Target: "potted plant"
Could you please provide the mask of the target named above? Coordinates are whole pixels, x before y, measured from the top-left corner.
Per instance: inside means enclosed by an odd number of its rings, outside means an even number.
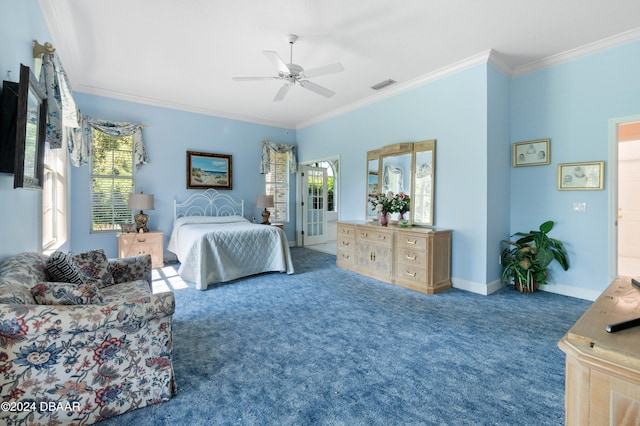
[[[501,255],[501,263],[503,268],[502,281],[506,282],[513,278],[516,289],[522,292],[535,292],[539,284],[546,284],[547,269],[552,261],[556,260],[565,271],[569,269],[568,256],[562,242],[552,238],[547,235],[552,229],[554,225],[554,221],[547,221],[540,225],[539,231],[529,231],[528,233],[518,232],[512,235],[520,237],[517,241],[503,240],[510,247],[505,248]]]

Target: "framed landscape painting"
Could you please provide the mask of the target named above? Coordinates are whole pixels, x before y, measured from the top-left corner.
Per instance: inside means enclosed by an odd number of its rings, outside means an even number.
[[[232,155],[187,151],[187,189],[212,189],[232,190]]]

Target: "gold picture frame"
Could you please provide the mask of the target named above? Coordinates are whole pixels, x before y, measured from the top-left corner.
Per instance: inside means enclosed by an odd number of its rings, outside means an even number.
[[[512,155],[513,159],[513,167],[531,166],[546,165],[550,164],[550,139],[541,139],[521,142],[513,144],[513,151]]]
[[[187,151],[187,159],[186,172],[187,170],[186,183],[187,189],[206,189],[211,188],[221,190],[232,190],[232,155],[210,153]]]
[[[604,161],[597,161],[595,162],[588,162],[566,163],[558,164],[558,190],[602,190],[604,187]]]

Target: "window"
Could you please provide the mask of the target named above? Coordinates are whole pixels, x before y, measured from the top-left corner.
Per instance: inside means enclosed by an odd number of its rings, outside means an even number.
[[[335,191],[335,177],[334,164],[329,161],[323,161],[310,164],[310,166],[314,167],[325,168],[327,171],[327,211],[331,211],[333,212],[337,211],[336,203],[337,199]]]
[[[288,222],[289,218],[288,210],[289,188],[289,162],[287,153],[279,153],[272,151],[270,154],[270,172],[265,174],[266,194],[274,196],[274,207],[269,210],[271,214],[270,221],[275,222]]]
[[[133,136],[111,136],[93,128],[92,133],[91,180],[91,232],[98,232],[119,230],[122,223],[132,223],[132,214],[127,205],[129,194],[134,192],[134,145]]]
[[[44,157],[44,174],[42,194],[42,206],[43,210],[42,223],[42,244],[43,250],[50,250],[62,246],[67,240],[67,196],[66,191],[67,149],[65,143],[60,149],[50,149],[48,143],[46,143]]]

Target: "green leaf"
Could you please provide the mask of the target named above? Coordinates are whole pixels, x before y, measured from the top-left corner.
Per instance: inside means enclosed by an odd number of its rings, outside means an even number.
[[[551,231],[554,225],[554,222],[552,221],[547,221],[540,225],[540,231],[546,234]]]

